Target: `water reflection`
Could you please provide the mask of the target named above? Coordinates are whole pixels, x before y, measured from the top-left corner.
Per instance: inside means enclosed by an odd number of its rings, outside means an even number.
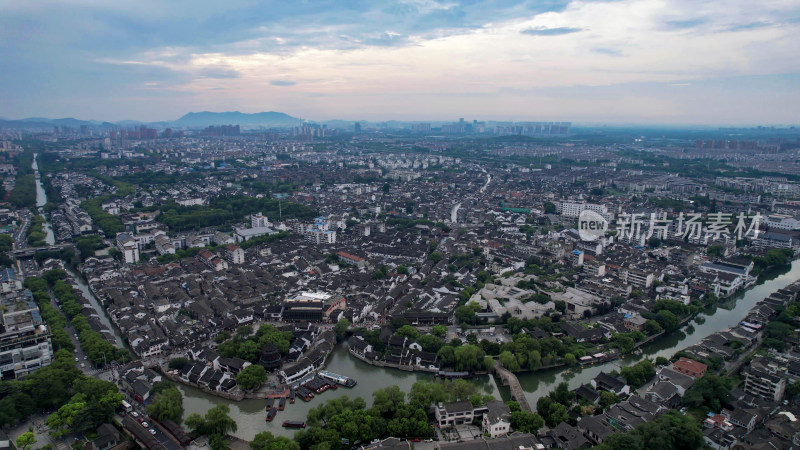
[[[642,347],[641,354],[628,356],[618,360],[583,368],[553,369],[517,375],[531,405],[535,405],[537,399],[553,390],[558,383],[565,380],[572,389],[588,382],[602,371],[610,372],[635,363],[643,358],[670,357],[676,352],[697,343],[714,332],[733,326],[739,322],[753,305],[775,291],[790,284],[800,278],[800,262],[794,261],[789,267],[771,271],[766,278],[750,290],[720,304],[710,310],[700,314],[704,321],[697,321],[683,330],[676,331]],[[338,396],[362,397],[370,404],[374,390],[396,384],[405,392],[409,392],[412,384],[419,379],[431,380],[433,375],[374,367],[352,357],[348,353],[345,346],[341,343],[332,353],[327,366],[328,370],[355,378],[359,384],[352,389],[341,388],[335,391],[328,391],[306,403],[299,400],[277,416],[274,422],[266,424],[263,400],[248,400],[240,402],[231,402],[205,394],[198,390],[181,386],[185,399],[185,410],[202,414],[215,404],[226,403],[231,407],[231,413],[239,426],[236,436],[250,440],[258,432],[266,430],[278,435],[293,436],[293,430],[282,429],[281,424],[284,420],[304,420],[309,409]],[[506,400],[510,398],[509,388],[496,385],[494,377],[484,376],[471,380],[484,392]]]
[[[234,434],[243,439],[250,440],[260,431],[269,431],[276,435],[293,436],[295,430],[281,428],[284,420],[305,420],[309,410],[332,399],[347,396],[351,398],[361,397],[370,405],[372,401],[372,392],[388,386],[397,385],[404,392],[410,392],[412,384],[418,380],[434,380],[433,374],[401,371],[393,369],[386,369],[372,366],[350,356],[344,343],[336,346],[327,363],[326,370],[352,377],[357,381],[357,385],[350,389],[341,387],[335,391],[329,390],[307,402],[298,399],[295,404],[287,404],[285,410],[278,413],[274,421],[269,423],[265,421],[266,413],[264,400],[246,400],[239,402],[234,402],[206,394],[199,390],[181,385],[178,387],[184,395],[184,419],[192,412],[203,414],[213,406],[223,403],[229,405],[232,418],[237,421],[238,431]],[[492,376],[481,376],[471,380],[482,393],[508,399],[507,387],[504,398]]]

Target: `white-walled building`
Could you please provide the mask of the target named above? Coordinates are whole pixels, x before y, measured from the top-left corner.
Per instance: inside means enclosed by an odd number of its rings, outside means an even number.
[[[137,242],[127,233],[119,233],[116,238],[117,249],[122,253],[125,262],[129,264],[133,264],[139,261],[140,256]]]

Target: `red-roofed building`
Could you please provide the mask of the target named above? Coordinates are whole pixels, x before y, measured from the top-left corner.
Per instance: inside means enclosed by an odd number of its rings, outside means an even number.
[[[366,263],[365,259],[355,255],[353,255],[344,251],[339,251],[337,254],[341,260],[342,260],[346,263],[355,265],[362,268]]]
[[[709,367],[705,364],[686,358],[682,357],[677,361],[672,364],[672,369],[678,372],[692,377],[693,378],[701,378],[706,372]]]

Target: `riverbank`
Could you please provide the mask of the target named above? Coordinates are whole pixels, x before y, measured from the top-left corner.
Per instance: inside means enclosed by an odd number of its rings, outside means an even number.
[[[307,402],[298,399],[294,404],[287,404],[285,410],[280,411],[273,422],[265,422],[266,413],[264,399],[243,399],[239,401],[231,401],[183,384],[175,384],[184,396],[184,410],[204,414],[210,408],[219,404],[225,404],[230,407],[230,415],[239,426],[235,436],[249,441],[259,432],[268,431],[276,435],[292,437],[296,430],[283,428],[281,424],[285,420],[305,421],[310,410],[331,400],[345,396],[352,398],[360,397],[371,405],[374,391],[396,384],[404,392],[410,392],[412,386],[417,380],[431,381],[435,377],[432,373],[390,370],[373,366],[350,356],[345,343],[339,343],[331,352],[323,369],[357,379],[357,384],[351,388],[341,387],[336,390],[329,390]],[[489,376],[472,378],[471,382],[477,386],[480,393],[500,398],[509,399],[499,388],[494,378]],[[188,412],[184,412],[184,419],[188,416]]]
[[[674,336],[678,336],[682,333],[686,333],[692,326],[692,321],[698,325],[703,325],[709,316],[707,311],[712,311],[711,316],[726,303],[731,302],[736,305],[739,300],[744,300],[752,290],[768,282],[774,278],[779,278],[783,275],[797,269],[798,259],[794,259],[787,266],[773,267],[761,273],[757,280],[748,284],[749,288],[741,290],[714,305],[706,305],[701,309],[681,319],[677,328],[671,332],[663,331],[634,344],[630,352],[624,353],[615,348],[599,349],[605,356],[601,359],[582,362],[578,361],[575,365],[570,366],[564,362],[543,366],[533,371],[525,368],[518,370],[513,374],[532,376],[541,372],[564,370],[569,374],[572,370],[576,372],[601,365],[614,364],[629,357],[640,359],[648,354],[642,351],[645,347],[658,345],[662,341],[667,341]],[[421,370],[412,366],[402,366],[381,361],[371,361],[351,351],[351,355],[368,364],[378,367],[386,367],[406,371]],[[492,356],[495,360],[498,356]]]

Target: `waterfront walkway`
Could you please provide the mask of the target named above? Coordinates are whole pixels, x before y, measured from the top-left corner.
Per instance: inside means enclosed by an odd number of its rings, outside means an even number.
[[[518,402],[522,411],[532,412],[532,409],[528,403],[525,393],[517,377],[511,372],[504,367],[500,361],[496,361],[493,367],[494,372],[501,380],[503,386],[509,386],[511,394],[511,399]]]

